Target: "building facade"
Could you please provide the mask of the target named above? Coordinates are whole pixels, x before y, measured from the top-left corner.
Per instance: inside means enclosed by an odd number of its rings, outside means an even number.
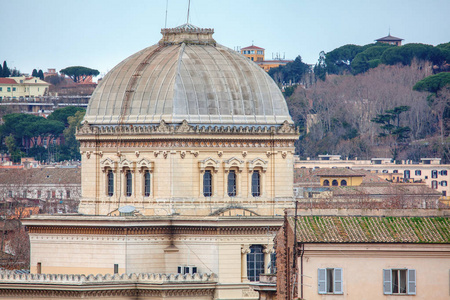
[[[0,100],[9,99],[16,99],[28,97],[35,97],[44,96],[47,92],[50,84],[36,77],[30,77],[22,76],[20,77],[14,77],[0,78]]]
[[[436,217],[417,215],[417,210],[411,217],[405,217],[402,211],[398,217],[392,211],[358,211],[359,216],[353,216],[348,211],[345,216],[325,215],[323,211],[318,215],[301,213],[297,218],[288,216],[282,230],[277,234],[277,299],[329,299],[333,298],[348,299],[393,299],[399,297],[403,299],[447,299],[449,295],[448,266],[450,262],[450,237],[448,231],[450,224],[449,216],[435,210]],[[294,233],[294,224],[297,224],[296,239]]]
[[[450,165],[440,163],[441,158],[421,158],[421,162],[417,163],[407,160],[400,163],[396,163],[390,158],[373,158],[370,160],[355,160],[341,159],[340,155],[319,155],[318,159],[314,160],[309,159],[305,160],[295,159],[295,168],[308,168],[312,169],[323,168],[349,168],[355,170],[367,170],[377,174],[390,180],[395,183],[406,183],[423,182],[431,188],[441,193],[444,198],[450,193]]]
[[[263,48],[252,45],[252,46],[245,47],[240,49],[240,53],[246,57],[253,61],[257,64],[267,72],[272,68],[276,68],[277,67],[286,65],[288,63],[292,62],[292,60],[279,59],[265,60],[265,49]]]

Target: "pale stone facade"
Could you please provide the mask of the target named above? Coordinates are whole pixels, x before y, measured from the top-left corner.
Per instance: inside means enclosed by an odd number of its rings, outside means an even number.
[[[85,126],[77,133],[80,140],[83,164],[82,173],[83,196],[79,212],[94,215],[107,215],[120,206],[129,205],[135,206],[139,212],[145,215],[217,215],[228,209],[241,208],[258,215],[282,215],[283,209],[293,205],[293,160],[295,132],[286,124],[279,128],[270,128],[271,133],[254,130],[247,132],[239,132],[227,133],[224,129],[217,133],[211,131],[200,134],[200,130],[184,123],[170,128],[166,125],[155,126],[154,134],[123,133],[122,141],[111,140],[114,133],[98,135],[95,129]],[[255,170],[259,171],[261,178],[260,196],[253,197],[251,189],[252,174]],[[203,176],[206,170],[210,170],[212,175],[212,196],[204,197]],[[230,170],[236,172],[236,196],[229,196],[227,177]],[[108,196],[107,185],[108,170],[114,173],[114,190],[112,196]],[[132,195],[127,196],[125,174],[129,169],[132,175]],[[144,174],[147,169],[150,173],[150,192],[146,196],[144,189],[145,185]]]

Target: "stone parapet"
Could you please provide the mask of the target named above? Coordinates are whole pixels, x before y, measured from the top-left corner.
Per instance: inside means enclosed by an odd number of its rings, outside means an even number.
[[[174,284],[205,283],[217,283],[217,277],[214,273],[208,274],[187,274],[183,275],[179,274],[161,274],[147,273],[115,274],[96,275],[64,274],[16,274],[10,271],[6,271],[0,274],[0,284],[13,283],[22,284],[26,283],[33,284],[66,284],[75,285],[98,284],[122,284],[126,283],[159,284]]]

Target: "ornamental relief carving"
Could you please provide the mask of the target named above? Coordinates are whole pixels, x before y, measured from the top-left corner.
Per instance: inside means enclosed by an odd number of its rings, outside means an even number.
[[[183,134],[190,133],[194,134],[199,133],[237,134],[258,134],[271,133],[286,134],[299,135],[299,129],[295,127],[286,120],[281,126],[277,125],[267,126],[263,125],[259,126],[226,126],[200,125],[192,126],[184,119],[180,125],[174,124],[169,125],[162,119],[159,125],[90,125],[86,120],[83,124],[77,131],[77,136],[98,134],[103,135],[130,135],[153,134],[159,134],[176,133]]]

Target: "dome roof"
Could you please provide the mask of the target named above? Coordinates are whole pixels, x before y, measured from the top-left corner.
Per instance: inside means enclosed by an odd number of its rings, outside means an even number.
[[[263,69],[247,58],[233,50],[217,44],[212,37],[213,29],[201,29],[188,23],[172,29],[162,29],[163,37],[160,42],[129,57],[120,63],[103,78],[91,97],[84,120],[93,125],[136,124],[156,124],[163,120],[167,123],[180,123],[184,120],[191,124],[201,124],[222,125],[281,124],[285,121],[292,123],[285,100],[279,88]]]

